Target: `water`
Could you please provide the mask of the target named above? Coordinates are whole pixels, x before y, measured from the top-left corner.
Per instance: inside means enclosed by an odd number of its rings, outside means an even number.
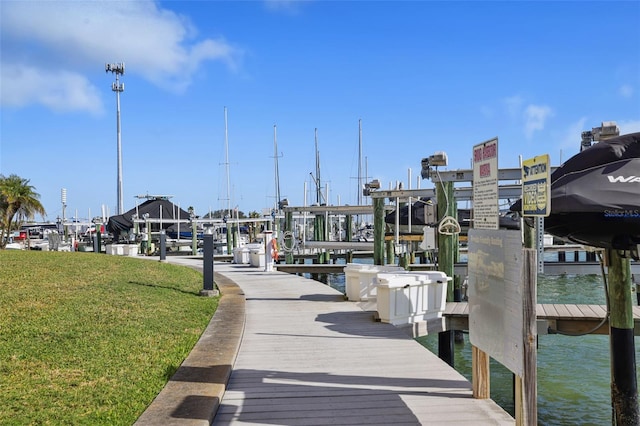
[[[538,425],[611,425],[610,371],[609,338],[605,335],[589,335],[576,337],[559,335],[540,335],[538,342]],[[538,280],[538,303],[597,304],[605,304],[605,295],[602,277],[593,275],[573,276],[549,276],[539,275]],[[496,362],[491,360],[491,398],[514,416],[513,387],[513,374]],[[468,335],[464,333],[464,343],[455,343],[455,368],[471,381],[471,346],[468,340]],[[326,278],[329,285],[343,292],[345,291],[344,274],[328,274]],[[437,334],[419,338],[416,340],[437,355]],[[636,359],[640,345],[636,338]]]

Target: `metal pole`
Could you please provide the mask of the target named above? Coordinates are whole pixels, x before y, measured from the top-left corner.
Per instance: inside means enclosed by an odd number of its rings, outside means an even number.
[[[117,113],[117,203],[117,214],[119,215],[124,212],[123,204],[122,181],[122,162],[121,139],[120,100],[120,93],[123,89],[123,87],[121,88],[119,81],[118,73],[116,73],[116,80],[115,89],[116,93]]]
[[[121,141],[120,107],[120,92],[124,92],[124,84],[121,84],[119,80],[119,75],[124,74],[125,70],[125,63],[117,63],[115,64],[105,64],[105,71],[114,73],[116,80],[112,85],[112,91],[116,92],[117,128],[117,214],[121,214],[124,213],[122,188],[122,164]]]

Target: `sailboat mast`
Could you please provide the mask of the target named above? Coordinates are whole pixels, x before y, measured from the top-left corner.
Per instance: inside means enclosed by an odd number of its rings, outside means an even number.
[[[316,189],[317,202],[320,206],[322,197],[321,190],[320,167],[320,163],[318,147],[318,143],[317,128],[315,128],[314,132],[315,142],[316,164],[316,179],[315,177]]]
[[[359,139],[358,162],[358,183],[357,196],[358,206],[362,205],[362,127],[361,120],[360,118],[358,123],[359,129]]]
[[[226,175],[227,207],[227,211],[228,217],[231,217],[231,211],[230,188],[230,180],[229,161],[228,138],[227,109],[225,105],[224,109],[225,131],[225,161]]]
[[[273,136],[274,138],[274,149],[275,171],[275,180],[276,202],[276,206],[275,210],[278,211],[280,210],[281,200],[279,181],[279,176],[278,153],[277,142],[276,129],[276,125],[273,126],[274,130]]]

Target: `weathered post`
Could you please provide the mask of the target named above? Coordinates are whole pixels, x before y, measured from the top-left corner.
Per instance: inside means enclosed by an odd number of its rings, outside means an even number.
[[[97,252],[100,253],[102,252],[102,242],[101,227],[102,225],[101,224],[98,226],[96,226],[96,230],[97,248]]]
[[[636,425],[640,424],[638,404],[634,334],[633,304],[631,286],[631,273],[630,260],[621,256],[617,250],[607,249],[606,254],[608,266],[610,313],[609,323],[610,328],[611,368],[611,394],[613,413],[613,424],[620,426],[625,425]]]
[[[384,221],[384,198],[373,198],[374,214],[374,223],[373,227],[374,237],[374,265],[384,265],[385,224]]]
[[[345,241],[349,242],[352,241],[352,215],[346,215],[345,220]]]
[[[293,264],[294,262],[293,247],[294,243],[293,228],[293,212],[287,211],[285,214],[285,229],[283,241],[283,248],[282,248],[285,252],[285,264]]]
[[[314,237],[315,241],[325,241],[325,228],[326,224],[325,220],[325,216],[321,214],[317,214],[314,219]],[[328,251],[326,249],[322,249],[317,256],[317,263],[322,264],[328,263],[329,255]]]
[[[437,236],[438,252],[438,270],[443,272],[450,277],[454,277],[455,244],[455,235],[448,235],[440,234]],[[437,209],[438,221],[442,220],[445,216],[453,216],[455,205],[453,186],[453,182],[438,182],[436,186]],[[438,353],[439,357],[453,367],[454,365],[454,334],[451,330],[440,332],[438,336]],[[450,302],[454,301],[454,282],[450,281],[447,288],[447,296],[446,300]]]
[[[229,220],[233,218],[231,217],[226,217],[225,222],[226,228],[225,226],[226,234],[226,240],[227,254],[231,254],[233,249],[233,229],[231,225],[230,227]]]
[[[387,241],[385,237],[386,255],[386,259],[385,264],[394,264],[395,262],[395,245],[393,239],[388,240]]]
[[[197,253],[197,222],[194,217],[192,220],[192,254],[194,257]]]

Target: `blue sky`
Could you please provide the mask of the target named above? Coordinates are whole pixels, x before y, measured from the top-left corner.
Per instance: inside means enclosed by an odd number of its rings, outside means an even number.
[[[548,153],[554,166],[579,152],[580,132],[614,119],[623,134],[640,131],[640,1],[570,2],[227,1],[134,2],[124,1],[0,1],[1,54],[0,175],[19,174],[35,187],[51,221],[62,214],[61,189],[67,189],[67,216],[98,214],[104,204],[111,215],[117,210],[116,99],[111,87],[116,77],[104,70],[105,63],[125,62],[121,108],[124,210],[135,207],[137,194],[173,195],[172,201],[184,208],[193,205],[198,215],[230,205],[248,213],[275,205],[274,124],[277,128],[280,195],[294,205],[304,205],[306,181],[309,203],[315,202],[311,173],[315,175],[315,131],[317,127],[322,185],[329,184],[329,204],[357,204],[359,120],[362,124],[363,176],[380,181],[384,189],[399,180],[416,189],[421,159],[441,150],[448,154],[449,169],[470,168],[473,145],[498,136],[500,167],[517,167],[519,159]],[[225,154],[225,106],[228,118],[228,163]],[[420,183],[422,189],[433,185],[426,180]]]

